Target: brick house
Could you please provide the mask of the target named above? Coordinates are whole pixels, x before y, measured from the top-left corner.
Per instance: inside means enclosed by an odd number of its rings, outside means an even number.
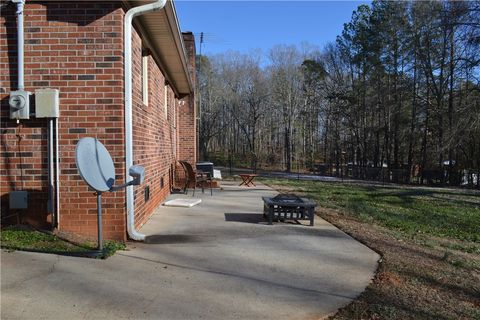
[[[63,232],[85,236],[95,236],[97,231],[96,198],[79,176],[75,161],[75,147],[79,139],[88,136],[98,138],[110,152],[115,164],[117,185],[125,181],[128,156],[127,138],[131,127],[133,158],[130,162],[146,167],[146,180],[141,186],[133,187],[133,203],[129,203],[127,190],[103,194],[103,232],[105,238],[125,241],[128,235],[144,224],[169,193],[175,177],[177,159],[196,162],[196,140],[194,91],[195,47],[193,34],[180,32],[174,4],[170,0],[162,4],[163,8],[136,16],[131,23],[131,59],[127,62],[126,19],[130,12],[156,1],[27,1],[23,7],[24,63],[23,82],[19,73],[18,17],[17,13],[21,0],[1,1],[0,46],[1,152],[0,156],[2,221],[20,217],[23,222],[42,228],[53,228]],[[35,95],[31,96],[30,117],[20,120],[10,119],[9,93],[18,89],[22,81],[26,90],[34,94],[37,89],[50,88],[59,90],[59,106],[58,131],[49,124],[51,119],[37,117],[35,113]],[[28,207],[24,209],[10,209],[9,193],[20,190],[28,192]],[[128,121],[127,66],[131,62],[131,117]],[[50,149],[58,144],[58,156],[49,157]],[[48,139],[54,135],[54,142]]]

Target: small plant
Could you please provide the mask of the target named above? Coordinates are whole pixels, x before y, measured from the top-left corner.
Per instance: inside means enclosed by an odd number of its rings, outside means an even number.
[[[109,257],[113,255],[116,251],[121,250],[126,250],[126,246],[124,243],[110,240],[106,241],[105,240],[103,254],[100,258],[104,259]]]
[[[442,261],[449,262],[450,258],[451,260],[452,254],[450,251],[445,251],[445,252],[442,258]]]
[[[468,262],[464,260],[459,258],[449,251],[446,251],[443,256],[442,260],[458,268],[467,268],[474,269],[478,267],[476,263],[474,261]]]

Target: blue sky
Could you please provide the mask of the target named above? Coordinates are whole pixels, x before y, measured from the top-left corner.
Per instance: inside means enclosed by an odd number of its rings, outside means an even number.
[[[360,5],[370,1],[200,1],[177,0],[175,4],[180,25],[181,31],[191,31],[197,36],[197,54],[199,50],[200,44],[199,36],[200,32],[204,32],[204,42],[202,48],[202,54],[216,54],[231,50],[246,53],[253,49],[261,49],[265,53],[272,47],[277,44],[297,45],[304,41],[308,42],[321,48],[329,42],[335,41],[336,36],[341,33],[344,24],[350,20],[353,11]]]

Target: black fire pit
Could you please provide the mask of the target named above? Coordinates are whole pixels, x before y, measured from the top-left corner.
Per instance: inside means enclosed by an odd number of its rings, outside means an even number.
[[[282,221],[289,220],[310,220],[310,226],[314,226],[314,215],[315,203],[308,199],[299,197],[291,194],[280,194],[274,197],[262,197],[264,204],[264,217],[268,217],[268,223],[271,225],[274,219]]]

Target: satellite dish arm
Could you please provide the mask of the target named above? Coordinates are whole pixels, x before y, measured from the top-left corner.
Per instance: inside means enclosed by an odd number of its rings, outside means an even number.
[[[143,183],[145,176],[145,171],[144,167],[137,165],[132,165],[129,170],[129,175],[134,179],[118,186],[112,186],[110,190],[108,191],[112,192],[134,185],[139,185]]]
[[[127,187],[133,185],[139,185],[135,183],[135,180],[132,180],[128,182],[127,183],[116,186],[112,186],[110,190],[108,191],[111,192],[115,192],[119,190]]]

